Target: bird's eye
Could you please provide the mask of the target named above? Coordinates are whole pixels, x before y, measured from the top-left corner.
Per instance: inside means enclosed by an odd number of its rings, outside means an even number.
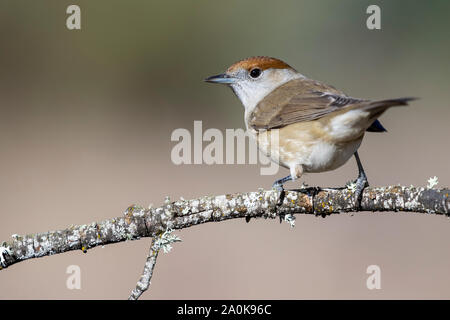
[[[256,78],[260,76],[261,74],[261,69],[257,68],[255,68],[250,71],[250,75],[252,78]]]

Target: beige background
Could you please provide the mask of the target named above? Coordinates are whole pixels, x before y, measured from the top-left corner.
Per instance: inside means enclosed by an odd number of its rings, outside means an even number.
[[[65,28],[66,8],[72,1],[2,1],[0,7],[0,240],[7,240],[11,235],[41,232],[118,216],[132,203],[160,205],[165,196],[191,198],[203,195],[255,190],[259,187],[269,187],[275,178],[288,174],[285,169],[275,177],[260,176],[258,165],[174,166],[170,159],[170,133],[177,128],[192,128],[194,120],[202,120],[204,128],[243,128],[243,109],[229,89],[202,83],[204,77],[221,72],[235,60],[254,55],[268,55],[281,58],[308,76],[332,84],[353,96],[367,98],[422,97],[410,107],[391,110],[381,117],[389,133],[367,135],[359,151],[371,185],[410,184],[424,186],[429,177],[437,175],[441,186],[449,185],[449,55],[449,1],[276,1],[77,1],[82,10],[82,31],[69,31]],[[149,299],[174,299],[248,298],[253,299],[354,298],[371,299],[388,298],[450,298],[450,224],[447,218],[433,215],[394,213],[343,215],[325,218],[298,216],[295,230],[275,221],[253,220],[248,224],[241,220],[202,225],[177,232],[184,242],[175,244],[172,253],[160,255],[150,291],[143,296]],[[93,249],[86,254],[79,251],[23,262],[0,272],[0,299],[126,299],[143,269],[150,238]],[[352,161],[334,172],[307,175],[303,180],[310,185],[339,186],[356,177],[356,164]],[[365,8],[374,2],[382,7],[382,31],[369,31],[365,26]],[[366,288],[366,267],[372,264],[380,265],[382,273],[382,289],[371,291]],[[72,264],[79,265],[82,273],[82,290],[67,290],[65,269]]]

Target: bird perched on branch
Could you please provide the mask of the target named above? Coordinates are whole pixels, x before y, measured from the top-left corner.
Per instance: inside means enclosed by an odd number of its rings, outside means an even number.
[[[225,73],[209,77],[205,81],[213,83],[225,84],[230,86],[245,107],[245,122],[248,132],[257,140],[259,149],[280,165],[290,170],[290,175],[275,181],[273,187],[283,192],[283,183],[300,178],[303,173],[323,172],[333,170],[343,165],[354,155],[360,172],[356,181],[355,202],[357,208],[360,204],[363,189],[369,184],[357,151],[366,132],[382,132],[386,130],[377,119],[390,107],[407,105],[413,98],[401,98],[375,101],[350,97],[333,87],[306,77],[281,60],[269,57],[252,57],[237,62],[230,66]],[[273,136],[276,131],[278,138],[274,145]]]

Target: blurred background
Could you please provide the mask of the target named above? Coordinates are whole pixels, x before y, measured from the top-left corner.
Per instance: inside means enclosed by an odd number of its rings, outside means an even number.
[[[172,0],[168,1],[34,1],[2,0],[0,6],[0,241],[9,240],[11,235],[41,232],[120,216],[131,203],[160,205],[166,196],[188,198],[269,188],[274,180],[289,173],[283,168],[276,177],[259,175],[259,165],[174,165],[171,161],[171,132],[178,128],[192,129],[194,120],[203,120],[203,128],[244,128],[242,105],[229,89],[201,82],[205,77],[222,72],[233,62],[256,54],[278,57],[309,77],[331,84],[352,96],[377,99],[410,96],[422,97],[409,107],[391,109],[380,118],[389,133],[367,134],[359,152],[372,186],[397,184],[425,186],[428,177],[439,176],[439,187],[449,186],[449,102],[450,38],[449,1],[249,1]],[[148,299],[419,299],[450,299],[450,223],[446,217],[399,213],[359,213],[335,215],[330,217],[298,216],[294,230],[276,220],[239,220],[201,225],[176,232],[184,241],[174,245],[174,251],[159,256],[150,290],[142,297]],[[0,299],[126,299],[140,276],[150,243],[150,238],[98,248],[25,261],[0,272]],[[329,173],[307,175],[301,180],[312,186],[341,186],[358,175],[353,158],[344,167]],[[75,3],[81,7],[81,30],[66,29],[66,7]],[[366,29],[366,9],[371,3],[381,6],[381,30]],[[381,290],[366,289],[366,268],[373,264],[381,267]],[[81,290],[66,289],[66,267],[77,264],[81,269]],[[298,187],[299,181],[285,187]]]

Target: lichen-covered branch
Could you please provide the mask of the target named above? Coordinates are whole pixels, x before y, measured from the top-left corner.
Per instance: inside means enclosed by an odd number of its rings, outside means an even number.
[[[161,235],[168,229],[181,229],[207,222],[216,222],[235,218],[252,217],[272,218],[295,214],[312,214],[324,216],[342,212],[354,211],[355,204],[352,191],[346,188],[336,189],[324,189],[308,188],[306,189],[286,191],[283,201],[279,204],[280,194],[274,190],[260,190],[255,192],[231,194],[218,196],[207,196],[192,200],[179,200],[171,203],[168,198],[160,208],[145,208],[138,206],[130,206],[121,217],[84,225],[72,226],[63,230],[19,236],[14,234],[11,240],[2,243],[0,247],[0,268],[5,268],[15,263],[29,259],[76,250],[84,250],[117,242]],[[392,186],[375,188],[369,187],[364,190],[360,211],[399,211],[429,213],[450,215],[449,188],[440,189]]]

